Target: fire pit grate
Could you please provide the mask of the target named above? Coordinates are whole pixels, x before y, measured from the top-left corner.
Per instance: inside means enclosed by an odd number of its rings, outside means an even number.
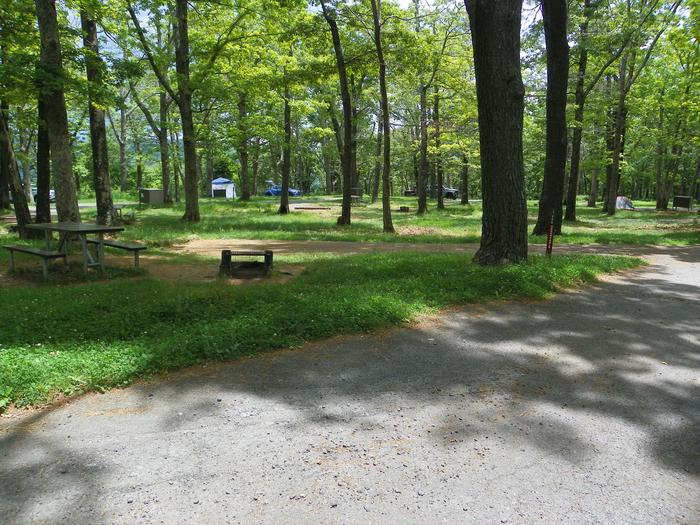
[[[253,277],[268,276],[271,274],[273,263],[273,254],[272,250],[256,251],[244,251],[222,250],[221,255],[221,262],[219,272],[220,276],[237,277]],[[237,257],[262,257],[263,261],[240,260],[236,261]]]

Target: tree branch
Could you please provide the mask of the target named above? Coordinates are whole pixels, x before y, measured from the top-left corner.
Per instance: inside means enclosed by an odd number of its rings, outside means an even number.
[[[130,0],[127,0],[127,8],[136,31],[138,39],[142,46],[144,52],[151,67],[159,82],[173,100],[179,103],[177,95],[173,89],[168,79],[157,64],[151,48],[147,40]]]

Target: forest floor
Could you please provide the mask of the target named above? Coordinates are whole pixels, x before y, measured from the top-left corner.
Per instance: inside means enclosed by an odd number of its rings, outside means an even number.
[[[670,247],[650,252],[647,267],[610,277],[545,301],[499,302],[428,313],[415,325],[330,339],[223,364],[207,364],[103,394],[91,394],[40,410],[12,412],[0,419],[0,523],[177,523],[276,523],[289,521],[323,523],[663,523],[694,524],[700,522],[700,323],[700,247]],[[165,308],[171,329],[208,306],[184,287],[185,302]],[[53,291],[72,301],[93,302],[94,284],[81,287],[39,288],[35,300],[44,305]],[[374,266],[366,301],[390,291],[377,288],[387,281],[400,254],[391,254],[383,271]],[[341,258],[335,275],[310,280],[308,290],[322,289],[339,276],[360,271],[361,266],[346,266],[355,256]],[[427,254],[409,254],[403,266],[425,267]],[[355,316],[355,298],[334,315],[339,320]],[[127,302],[137,299],[138,287],[114,287]],[[409,287],[398,290],[397,299],[411,300]],[[130,326],[149,311],[129,313]],[[495,275],[489,287],[504,281],[504,275]],[[451,283],[467,266],[447,275]],[[371,275],[357,275],[358,287]],[[217,331],[210,323],[200,335]],[[237,330],[221,325],[231,338]]]

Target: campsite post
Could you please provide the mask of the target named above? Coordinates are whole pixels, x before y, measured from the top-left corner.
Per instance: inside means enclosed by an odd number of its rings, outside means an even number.
[[[546,254],[549,258],[551,256],[553,247],[554,231],[554,225],[555,213],[553,210],[550,222],[547,233],[546,250]]]

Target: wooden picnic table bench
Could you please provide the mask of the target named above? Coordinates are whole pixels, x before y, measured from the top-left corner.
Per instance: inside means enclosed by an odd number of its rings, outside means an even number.
[[[20,252],[40,257],[42,260],[42,270],[44,279],[48,279],[48,262],[52,259],[62,258],[64,260],[64,264],[67,264],[67,256],[65,252],[45,249],[41,249],[28,246],[16,245],[4,245],[3,247],[9,251],[10,261],[10,271],[15,272],[14,256],[14,252]]]
[[[36,230],[44,232],[45,240],[45,252],[51,252],[52,233],[56,231],[59,235],[59,244],[56,253],[67,253],[70,239],[78,238],[83,254],[83,270],[87,273],[89,267],[99,267],[101,271],[105,271],[105,266],[103,253],[105,233],[116,233],[124,230],[124,227],[120,226],[101,225],[92,223],[83,223],[66,221],[66,222],[31,224],[25,226],[28,229]],[[98,244],[95,256],[93,256],[88,248],[88,235],[97,235]]]
[[[135,267],[139,268],[139,252],[148,248],[146,246],[134,243],[122,242],[114,240],[105,239],[101,242],[104,246],[113,248],[120,249],[127,251],[132,252],[134,256]],[[89,244],[99,245],[100,241],[97,239],[86,239]]]

